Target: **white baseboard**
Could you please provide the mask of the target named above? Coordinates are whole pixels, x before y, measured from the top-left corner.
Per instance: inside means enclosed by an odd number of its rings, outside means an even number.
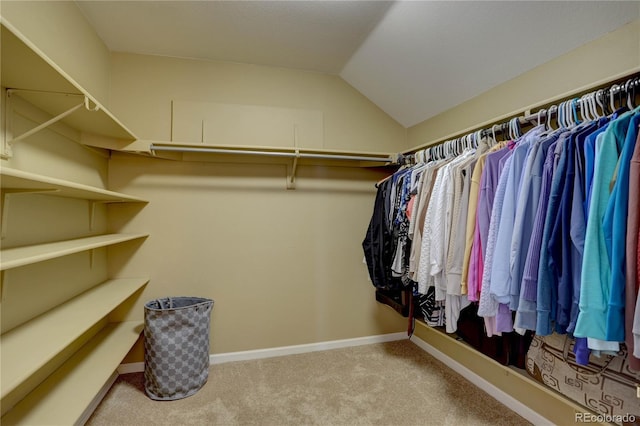
[[[261,359],[289,355],[349,347],[407,339],[406,333],[400,332],[395,333],[357,338],[330,341],[299,345],[254,350],[210,355],[210,364],[219,364],[227,362]]]
[[[229,362],[262,359],[281,356],[350,347],[408,339],[405,332],[387,334],[321,342],[308,344],[244,351],[216,354],[210,354],[210,365]],[[144,362],[121,364],[117,370],[119,374],[135,373],[144,371]]]
[[[507,407],[535,425],[552,425],[553,423],[538,413],[492,384],[483,378],[418,337],[413,335],[410,340],[419,347],[455,371],[487,393]]]
[[[143,372],[144,370],[144,362],[135,362],[137,363],[132,363],[120,364],[118,368],[117,369],[118,374],[125,374]]]

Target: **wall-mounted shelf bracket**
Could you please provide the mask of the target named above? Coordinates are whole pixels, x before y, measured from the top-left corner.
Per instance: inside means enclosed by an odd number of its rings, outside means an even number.
[[[92,200],[89,205],[90,209],[89,214],[89,227],[92,232],[94,230],[95,214],[95,209],[97,204],[106,204],[110,202],[111,201]]]
[[[0,270],[0,301],[4,302],[5,298],[5,289],[7,277],[6,271],[2,270],[1,272]]]
[[[70,93],[49,92],[18,89],[6,89],[6,106],[4,114],[5,126],[5,131],[4,144],[2,154],[3,159],[12,157],[12,145],[42,130],[63,119],[79,109],[83,107],[89,111],[97,111],[101,108],[94,103],[92,107],[91,101],[86,95]],[[15,93],[23,93],[33,93],[50,94],[62,96],[84,97],[82,102],[55,116],[43,123],[25,132],[18,136],[13,137],[10,124],[11,122],[9,115],[13,113],[11,102],[11,95]]]
[[[8,223],[8,214],[10,198],[11,195],[24,194],[32,194],[45,193],[58,192],[58,189],[4,189],[1,191],[0,202],[1,217],[0,232],[0,238],[4,239],[6,236],[7,227]]]
[[[300,154],[299,149],[295,149],[295,156],[290,166],[287,164],[287,186],[286,184],[287,189],[295,189],[295,181],[297,169],[298,161],[299,157],[300,159]]]

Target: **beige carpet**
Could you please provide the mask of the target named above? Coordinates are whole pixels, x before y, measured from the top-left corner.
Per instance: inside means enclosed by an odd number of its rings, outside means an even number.
[[[87,424],[92,426],[137,425],[353,425],[524,425],[529,423],[409,341],[400,341],[275,358],[212,365],[208,382],[196,395],[177,401],[159,402],[150,400],[144,393],[142,372],[120,376]]]

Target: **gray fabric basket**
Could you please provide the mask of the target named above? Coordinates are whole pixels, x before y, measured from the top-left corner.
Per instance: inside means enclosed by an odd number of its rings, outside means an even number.
[[[145,391],[150,398],[156,400],[177,400],[194,394],[208,381],[210,319],[214,301],[209,299],[194,297],[170,297],[151,301],[145,304],[144,353],[145,366],[144,373]]]

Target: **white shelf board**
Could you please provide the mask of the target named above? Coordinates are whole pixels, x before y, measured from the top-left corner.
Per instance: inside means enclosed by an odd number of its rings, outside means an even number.
[[[86,199],[92,201],[115,202],[147,202],[146,200],[120,193],[86,185],[15,169],[6,167],[0,168],[1,186],[3,190],[23,190],[27,191],[31,190],[35,191],[44,190],[49,195],[72,198]]]
[[[89,95],[85,90],[65,78],[52,64],[29,47],[22,40],[3,25],[0,33],[1,47],[1,66],[0,73],[2,86],[6,88],[31,90],[36,91]],[[101,106],[99,111],[89,111],[82,108],[61,121],[82,132],[97,134],[117,139],[136,140],[135,135],[114,117],[108,110]],[[20,93],[19,96],[52,115],[56,115],[68,109],[71,105],[80,103],[83,97],[53,95],[48,93]],[[94,99],[89,96],[93,104]]]
[[[143,321],[130,321],[109,324],[35,389],[2,417],[1,423],[6,426],[19,424],[30,425],[69,425],[77,423],[88,406],[116,369],[124,357],[137,340],[143,329]]]
[[[77,296],[63,304],[11,330],[0,337],[2,348],[2,376],[0,397],[3,398],[21,384],[120,304],[149,281],[145,277],[109,280]]]
[[[145,237],[149,234],[107,234],[102,235],[28,246],[3,249],[0,252],[0,270],[5,270],[43,261],[76,253]]]

